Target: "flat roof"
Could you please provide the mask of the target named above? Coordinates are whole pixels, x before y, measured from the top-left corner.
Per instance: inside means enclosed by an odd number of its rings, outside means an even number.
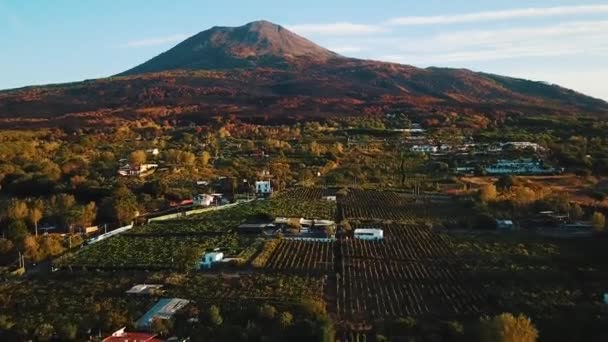
[[[378,228],[358,228],[354,230],[355,235],[357,233],[370,233],[383,232],[383,230]]]
[[[136,322],[136,326],[141,327],[149,327],[151,324],[154,318],[166,319],[170,319],[175,313],[187,305],[190,301],[185,299],[177,298],[162,298],[145,314]]]

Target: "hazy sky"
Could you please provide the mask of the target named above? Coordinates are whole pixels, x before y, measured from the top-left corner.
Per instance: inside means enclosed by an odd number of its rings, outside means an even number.
[[[608,100],[608,1],[588,0],[526,0],[497,1],[429,0],[424,1],[392,0],[361,1],[357,0],[256,1],[132,0],[128,1],[92,0],[0,0],[0,90],[28,85],[75,81],[112,75],[130,68],[166,50],[187,37],[212,26],[237,26],[254,20],[265,19],[282,25],[328,48],[348,56],[391,61],[423,67],[432,66],[458,67],[551,82]]]

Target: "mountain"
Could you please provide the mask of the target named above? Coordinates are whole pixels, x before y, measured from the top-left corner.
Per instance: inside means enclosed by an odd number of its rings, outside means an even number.
[[[321,63],[334,58],[339,58],[338,54],[321,47],[306,39],[278,25],[265,21],[257,21],[238,27],[215,27],[197,34],[191,37],[169,50],[136,67],[119,75],[126,75],[182,69],[187,70],[240,68],[255,67],[272,67],[287,68],[295,62]]]
[[[608,103],[555,85],[460,69],[430,68],[423,69],[405,65],[344,57],[317,45],[280,26],[264,21],[258,21],[239,27],[215,27],[197,34],[156,57],[117,76],[74,83],[22,88],[0,92],[0,128],[29,127],[96,126],[140,119],[204,122],[217,115],[236,115],[245,119],[299,120],[303,118],[354,115],[377,115],[396,110],[405,112],[421,120],[451,123],[471,123],[498,120],[515,115],[591,116],[604,119],[608,117]]]

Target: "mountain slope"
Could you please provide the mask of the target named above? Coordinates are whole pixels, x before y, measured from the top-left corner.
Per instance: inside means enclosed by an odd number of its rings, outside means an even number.
[[[454,114],[460,117],[498,119],[511,115],[584,115],[608,118],[608,103],[558,86],[460,69],[430,68],[422,69],[411,66],[342,57],[276,25],[262,21],[235,28],[217,27],[197,34],[157,57],[118,76],[75,83],[0,91],[0,127],[27,127],[112,124],[143,118],[157,120],[173,119],[203,122],[212,116],[232,114],[245,118],[262,117],[284,120],[289,118],[324,117],[342,115],[380,114],[395,110],[403,111],[422,118],[444,118],[453,122]]]
[[[300,36],[278,25],[265,21],[257,21],[238,27],[215,27],[197,34],[191,37],[164,53],[140,65],[121,74],[124,75],[180,69],[192,70],[201,69],[216,69],[258,67],[277,67],[284,68],[297,60],[301,62],[324,62],[332,58],[340,58],[337,54],[321,47]]]

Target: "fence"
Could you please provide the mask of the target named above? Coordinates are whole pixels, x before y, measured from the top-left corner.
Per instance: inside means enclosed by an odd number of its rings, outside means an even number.
[[[121,227],[111,231],[92,238],[87,240],[85,244],[92,244],[98,242],[107,238],[124,232],[129,230],[133,228],[133,221],[132,223],[126,226]]]

